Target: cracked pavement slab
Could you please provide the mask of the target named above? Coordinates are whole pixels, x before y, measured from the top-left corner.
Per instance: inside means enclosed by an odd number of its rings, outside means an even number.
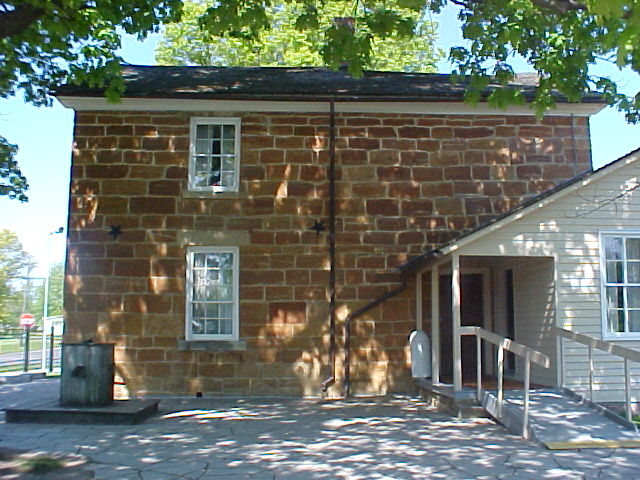
[[[184,479],[189,480],[229,479],[252,480],[319,479],[380,480],[445,479],[450,480],[627,479],[636,477],[640,467],[640,449],[600,449],[576,451],[550,451],[535,443],[522,440],[488,419],[457,419],[436,411],[420,401],[406,396],[328,402],[294,399],[164,399],[160,405],[160,414],[139,425],[56,425],[0,423],[0,447],[43,452],[58,455],[76,455],[84,459],[81,467],[95,479],[110,480]],[[58,395],[58,381],[47,379],[24,384],[0,386],[0,406],[5,407],[28,398]]]

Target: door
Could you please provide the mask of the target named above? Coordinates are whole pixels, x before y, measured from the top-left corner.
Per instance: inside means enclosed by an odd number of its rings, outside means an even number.
[[[439,285],[439,299],[441,307],[440,326],[441,357],[440,364],[441,373],[445,378],[452,377],[453,369],[453,345],[452,312],[451,275],[441,275]],[[461,326],[484,326],[483,273],[461,274]],[[461,341],[461,350],[463,381],[475,381],[476,375],[476,341],[474,336],[462,336]]]

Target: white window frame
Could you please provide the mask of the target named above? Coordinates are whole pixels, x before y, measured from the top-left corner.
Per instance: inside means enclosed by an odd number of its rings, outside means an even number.
[[[213,341],[239,341],[239,247],[199,246],[187,247],[186,258],[186,295],[185,318],[185,339],[188,341],[206,340]],[[194,334],[192,331],[192,313],[193,291],[193,258],[195,253],[231,253],[233,256],[233,279],[232,283],[233,293],[232,320],[232,334]]]
[[[189,155],[188,178],[188,190],[194,192],[237,192],[239,189],[239,176],[241,145],[241,119],[238,117],[192,117],[190,123],[190,136]],[[195,166],[195,156],[197,125],[235,125],[234,172],[233,185],[229,186],[194,186]]]
[[[599,231],[599,237],[601,302],[601,326],[603,339],[608,340],[640,340],[640,332],[613,332],[608,329],[608,310],[606,286],[621,286],[624,288],[623,292],[625,303],[625,328],[628,324],[628,318],[627,287],[632,286],[640,286],[640,283],[630,283],[626,282],[626,267],[627,263],[626,252],[626,244],[623,250],[623,259],[624,283],[608,283],[607,279],[605,247],[605,238],[631,238],[640,239],[640,230],[615,230],[611,231]]]

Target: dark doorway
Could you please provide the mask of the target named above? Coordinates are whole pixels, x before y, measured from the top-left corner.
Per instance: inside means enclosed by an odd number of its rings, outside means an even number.
[[[452,308],[451,275],[441,275],[439,283],[440,323],[440,369],[442,377],[451,377],[453,373],[453,351]],[[461,274],[461,326],[483,326],[483,314],[484,310],[483,295],[483,274]],[[461,351],[463,380],[476,380],[476,340],[474,336],[463,336],[461,340]]]

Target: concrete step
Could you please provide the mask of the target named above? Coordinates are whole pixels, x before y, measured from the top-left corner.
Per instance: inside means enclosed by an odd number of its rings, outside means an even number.
[[[46,371],[38,371],[22,372],[18,371],[16,372],[0,372],[0,384],[8,383],[6,384],[24,383],[39,379],[46,377]]]
[[[588,402],[573,398],[553,390],[532,390],[530,396],[529,437],[541,443],[551,450],[563,449],[640,447],[640,437],[635,426],[624,419],[613,414],[605,414],[602,408]],[[490,415],[516,434],[523,435],[524,396],[522,392],[508,392],[501,410],[498,405],[496,392],[485,392],[482,404]]]

